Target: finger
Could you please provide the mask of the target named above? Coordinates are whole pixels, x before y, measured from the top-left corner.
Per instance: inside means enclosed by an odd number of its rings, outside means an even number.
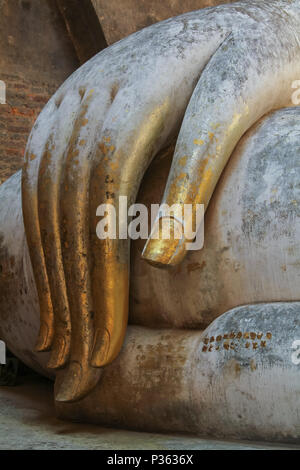
[[[42,156],[51,152],[52,138],[51,140],[52,129],[54,124],[55,106],[54,100],[51,100],[44,109],[43,114],[39,116],[34,127],[28,142],[25,155],[25,162],[22,173],[22,206],[25,230],[32,265],[38,294],[40,310],[40,331],[36,346],[36,351],[45,351],[50,349],[54,335],[54,317],[50,291],[44,256],[42,248],[38,212],[38,169]],[[45,128],[45,122],[47,122],[47,126]]]
[[[120,197],[127,198],[128,207],[134,202],[143,176],[146,169],[153,157],[165,142],[172,127],[170,123],[173,118],[169,99],[153,98],[146,105],[145,92],[142,98],[138,92],[133,95],[120,91],[103,125],[102,137],[99,143],[99,153],[102,157],[96,156],[91,178],[90,201],[90,220],[92,259],[92,277],[91,281],[94,310],[95,332],[92,360],[92,365],[96,367],[102,367],[115,359],[121,348],[125,335],[128,317],[129,263],[129,242],[127,232],[127,210],[123,219],[119,219]],[[122,232],[124,239],[116,231],[114,240],[113,234],[109,234],[107,239],[99,239],[97,235],[97,225],[100,219],[96,217],[97,208],[102,204],[109,204],[114,210],[117,219],[116,228]],[[132,112],[126,113],[130,101]]]
[[[201,35],[199,40],[205,44],[198,52],[197,57],[189,57],[188,63],[173,62],[172,53],[169,61],[154,60],[153,67],[160,71],[155,75],[145,75],[143,67],[139,72],[140,80],[119,91],[104,123],[100,145],[100,154],[96,156],[91,175],[90,206],[92,265],[91,269],[92,277],[91,281],[95,320],[95,334],[92,361],[93,366],[102,367],[114,360],[120,350],[125,333],[128,314],[129,252],[129,241],[120,238],[99,240],[96,233],[98,220],[96,216],[98,206],[107,202],[114,207],[117,217],[119,209],[119,197],[127,197],[128,206],[134,202],[143,174],[155,154],[177,135],[178,128],[191,95],[195,78],[199,76],[208,58],[224,38],[226,29],[216,27],[215,20],[212,16],[213,37],[208,37],[207,33]],[[171,64],[177,70],[171,77],[169,72]],[[127,220],[123,224],[127,225]]]
[[[76,91],[69,93],[60,100],[57,106],[55,125],[52,134],[51,151],[45,152],[42,157],[39,168],[38,179],[38,212],[42,245],[50,289],[54,316],[54,337],[51,356],[47,367],[56,368],[63,367],[69,357],[70,345],[71,325],[70,316],[61,249],[60,228],[60,213],[59,204],[62,163],[66,149],[66,142],[71,137],[76,117],[76,109],[79,109],[82,96],[82,89],[80,93]]]
[[[70,364],[62,376],[56,395],[56,401],[68,402],[80,399],[98,383],[101,373],[102,372],[91,367],[91,353],[94,334],[93,319],[93,305],[90,284],[89,234],[88,215],[88,204],[91,160],[103,122],[103,118],[110,103],[109,94],[102,91],[100,96],[97,91],[87,91],[81,106],[81,110],[74,126],[68,149],[63,162],[60,204],[61,216],[60,221],[62,245],[62,257],[64,268],[72,326]]]
[[[204,204],[206,209],[218,180],[236,144],[245,131],[262,116],[273,109],[289,105],[291,101],[291,84],[294,78],[299,72],[300,49],[295,38],[291,37],[289,45],[283,44],[274,33],[266,27],[264,32],[246,31],[230,34],[214,55],[203,72],[187,109],[176,147],[171,170],[162,202],[170,206],[177,204],[175,216],[166,218],[175,232],[180,228],[183,233],[182,237],[164,240],[161,216],[157,219],[143,252],[143,258],[156,265],[174,265],[180,262],[186,253],[188,240],[184,233],[190,219],[184,219],[183,208],[185,204],[191,205],[194,219],[196,215],[197,204]],[[258,34],[262,35],[259,47],[254,37]],[[157,239],[153,238],[156,233]]]

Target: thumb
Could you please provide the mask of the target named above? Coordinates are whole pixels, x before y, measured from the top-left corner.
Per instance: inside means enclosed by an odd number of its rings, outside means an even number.
[[[188,244],[186,229],[189,225],[184,209],[189,205],[194,221],[198,204],[203,204],[206,210],[215,187],[226,164],[234,148],[241,137],[258,119],[271,110],[291,104],[291,84],[299,72],[299,60],[300,50],[295,41],[291,40],[288,47],[282,45],[274,32],[265,30],[230,34],[211,59],[201,76],[187,109],[178,139],[171,169],[162,203],[172,208],[168,215],[164,210],[160,211],[143,252],[143,258],[155,265],[176,265],[182,260],[187,250]],[[169,240],[165,235],[165,225],[171,226]],[[254,37],[260,35],[260,47]],[[176,236],[181,228],[182,237]],[[291,56],[293,64],[289,63]]]

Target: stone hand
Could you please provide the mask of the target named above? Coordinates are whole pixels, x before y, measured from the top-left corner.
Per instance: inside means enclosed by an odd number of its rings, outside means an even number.
[[[273,109],[291,104],[292,84],[300,75],[300,1],[245,1],[190,13],[149,27],[108,48],[85,64],[67,80],[48,103],[35,124],[27,146],[22,188],[24,222],[40,303],[41,326],[37,347],[40,351],[52,349],[49,367],[62,370],[59,377],[56,399],[60,401],[75,401],[85,396],[99,381],[101,368],[115,359],[123,343],[128,318],[129,240],[99,240],[96,235],[97,207],[104,203],[113,204],[118,210],[119,196],[127,196],[129,206],[134,201],[145,171],[155,155],[179,134],[172,167],[164,198],[167,204],[202,203],[207,207],[215,186],[234,147],[245,131],[262,116]],[[157,240],[149,238],[143,254],[144,258],[157,265],[174,265],[182,259],[186,251],[186,240]],[[176,217],[170,223],[185,223]]]

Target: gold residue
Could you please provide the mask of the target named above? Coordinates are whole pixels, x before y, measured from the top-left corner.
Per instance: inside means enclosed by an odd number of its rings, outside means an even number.
[[[110,165],[110,167],[112,171],[116,171],[119,167],[119,165],[118,161],[114,161],[116,162],[111,162]]]
[[[184,166],[186,165],[187,160],[187,156],[184,156],[180,158],[179,161],[179,165]]]
[[[79,94],[81,98],[81,100],[82,100],[85,94],[85,90],[86,91],[84,87],[80,87],[79,90]]]
[[[201,139],[194,139],[193,143],[196,145],[200,145],[200,146],[204,144],[204,141]]]
[[[98,145],[100,149],[103,154],[104,155],[106,155],[110,152],[114,152],[115,148],[115,146],[113,145],[108,146],[107,144],[110,140],[110,138],[103,138],[103,142],[102,140]]]
[[[103,154],[106,155],[108,153],[108,149],[106,145],[102,142],[101,141],[98,145]]]

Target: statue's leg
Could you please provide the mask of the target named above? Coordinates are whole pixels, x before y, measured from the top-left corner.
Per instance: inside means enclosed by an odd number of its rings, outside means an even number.
[[[116,361],[105,369],[102,380],[91,394],[80,402],[72,404],[57,404],[59,415],[64,418],[151,431],[184,431],[219,437],[242,439],[295,440],[300,438],[300,302],[259,304],[239,307],[229,311],[214,321],[203,333],[189,330],[159,330],[130,326],[122,352]]]
[[[76,404],[59,407],[60,414],[67,418],[143,429],[191,431],[219,436],[246,438],[287,439],[299,438],[299,371],[299,357],[298,353],[300,306],[298,302],[288,303],[261,304],[236,308],[218,318],[204,333],[188,330],[158,330],[129,326],[125,345],[119,358],[105,370],[103,378],[91,396]],[[1,267],[0,290],[0,335],[15,354],[36,370],[47,373],[45,353],[33,353],[34,343],[39,323],[39,312],[36,289],[24,233],[21,208],[20,187],[20,174],[17,174],[0,187],[1,206],[0,211],[1,240],[0,263]]]

